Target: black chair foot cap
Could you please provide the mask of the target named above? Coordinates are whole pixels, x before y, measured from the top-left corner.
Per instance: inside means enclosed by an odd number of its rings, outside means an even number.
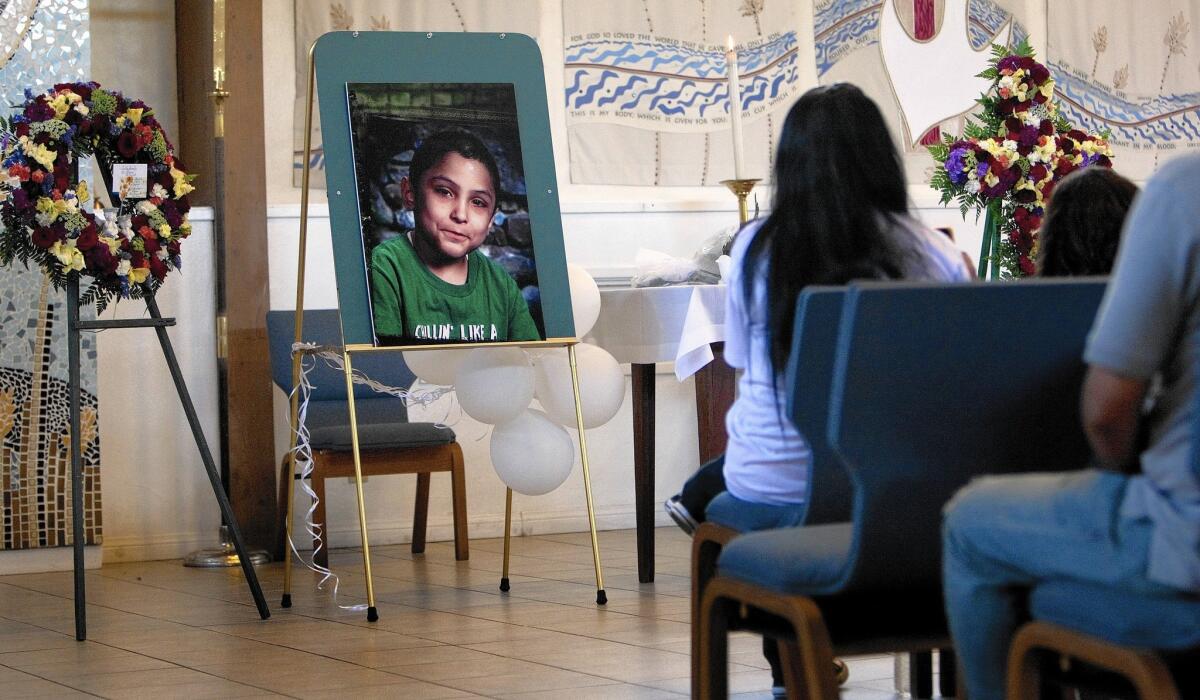
[[[376,607],[370,606],[367,613],[367,620],[370,622],[374,622],[378,620],[379,616]]]
[[[607,597],[606,593],[604,589],[599,589],[597,592],[596,603],[599,605],[605,605],[607,602]]]
[[[282,594],[281,605],[282,608],[290,608],[292,605],[291,594]]]
[[[510,583],[508,577],[502,577],[500,583],[499,590],[503,592],[508,592],[510,589]]]

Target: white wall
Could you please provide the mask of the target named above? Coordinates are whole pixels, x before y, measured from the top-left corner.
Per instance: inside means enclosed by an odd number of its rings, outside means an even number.
[[[219,520],[216,505],[151,330],[124,330],[103,332],[99,340],[105,551],[108,560],[176,557],[214,542]],[[648,246],[676,255],[690,255],[702,239],[737,220],[732,197],[719,188],[645,188],[578,186],[568,183],[562,105],[552,98],[550,106],[568,258],[585,266],[603,282],[628,278],[637,247]],[[263,31],[271,307],[294,307],[299,191],[291,186],[293,63],[292,0],[263,0]],[[93,0],[94,77],[152,104],[170,130],[175,128],[174,19],[171,2]],[[193,216],[197,230],[184,247],[184,274],[168,282],[160,298],[164,314],[178,316],[180,325],[170,331],[210,442],[217,443],[210,213],[198,209]],[[657,500],[672,494],[698,464],[692,382],[678,383],[664,364],[657,379]],[[632,433],[629,398],[613,422],[588,434],[600,527],[633,527]],[[503,516],[503,488],[488,464],[486,428],[464,417],[454,425],[466,454],[472,535],[499,535]],[[579,468],[565,486],[545,497],[515,497],[516,522],[521,533],[586,529]],[[414,481],[411,477],[378,477],[367,482],[367,509],[374,543],[408,541]],[[315,191],[310,230],[306,307],[315,308],[336,306],[324,193]],[[541,47],[546,58],[548,95],[562,95],[562,74],[554,59],[561,54],[561,2],[542,0]],[[929,188],[914,187],[911,194],[921,216],[933,225],[952,225],[966,251],[979,249],[979,223],[962,221],[957,211],[938,208]],[[341,482],[328,484],[332,543],[352,544],[357,540],[352,484]],[[450,538],[448,478],[434,479],[430,539]],[[286,410],[282,392],[276,391],[276,454],[286,442]],[[130,60],[123,37],[135,33],[153,59]],[[140,315],[137,303],[121,303],[117,315]],[[795,0],[802,13],[812,13],[808,2]],[[430,414],[441,420],[447,408],[438,406]],[[762,191],[759,199],[765,207],[770,193]]]

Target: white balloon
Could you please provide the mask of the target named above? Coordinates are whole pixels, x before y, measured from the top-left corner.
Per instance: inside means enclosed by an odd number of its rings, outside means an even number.
[[[599,316],[601,303],[599,289],[596,283],[589,273],[580,265],[568,263],[568,275],[571,295],[572,311],[574,321],[576,337],[582,338],[590,331],[595,324]]]
[[[575,346],[584,428],[589,429],[603,425],[613,418],[622,405],[625,392],[625,380],[619,364],[608,352],[592,344],[582,343]],[[577,427],[568,353],[565,349],[544,354],[537,362],[535,368],[535,394],[551,419],[560,424],[572,428]]]
[[[524,495],[541,495],[552,491],[564,482],[571,473],[575,454],[573,442],[569,434],[561,427],[553,423],[540,411],[530,409],[524,411],[514,419],[493,428],[490,444],[490,452],[493,465],[500,479],[511,489]]]
[[[404,361],[417,377],[430,384],[442,386],[449,386],[454,384],[456,369],[467,353],[463,350],[425,350],[423,351],[406,351],[402,353]]]
[[[479,348],[468,351],[459,364],[455,375],[454,386],[461,407],[470,416],[481,423],[500,424],[513,420],[529,406],[533,396],[533,371],[523,351],[518,348]]]

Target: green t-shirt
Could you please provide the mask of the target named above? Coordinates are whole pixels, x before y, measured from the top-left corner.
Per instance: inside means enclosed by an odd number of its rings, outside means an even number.
[[[477,250],[469,252],[467,282],[461,285],[449,283],[433,274],[419,258],[406,235],[381,243],[371,253],[371,292],[376,335],[384,342],[475,342],[541,340],[527,303],[513,279],[499,266]]]

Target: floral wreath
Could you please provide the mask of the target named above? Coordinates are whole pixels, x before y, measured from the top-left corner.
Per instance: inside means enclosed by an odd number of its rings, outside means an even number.
[[[986,210],[1001,234],[999,244],[991,249],[992,258],[999,266],[1001,279],[1035,274],[1039,231],[1046,206],[1058,181],[1074,170],[1093,165],[1112,167],[1112,153],[1107,134],[1093,135],[1071,126],[1059,112],[1053,97],[1054,81],[1046,67],[1036,61],[1028,43],[1024,42],[1014,48],[993,45],[991,66],[977,76],[991,81],[991,86],[978,101],[983,110],[978,119],[969,120],[960,139],[947,135],[943,143],[928,148],[938,165],[930,185],[941,192],[941,204],[957,201],[964,216],[969,209],[979,213]],[[989,244],[985,230],[985,251]]]
[[[137,298],[154,293],[172,269],[181,269],[180,244],[192,231],[187,215],[194,176],[183,171],[153,110],[140,100],[128,100],[118,92],[102,89],[97,82],[58,84],[42,95],[26,90],[26,101],[10,119],[0,121],[0,264],[36,262],[58,288],[64,288],[71,274],[95,278],[80,300],[84,304],[95,303],[101,312],[113,297]],[[146,198],[135,202],[125,197],[116,210],[90,209],[87,183],[78,179],[78,162],[95,154],[111,193],[112,165],[120,163],[146,164]]]

